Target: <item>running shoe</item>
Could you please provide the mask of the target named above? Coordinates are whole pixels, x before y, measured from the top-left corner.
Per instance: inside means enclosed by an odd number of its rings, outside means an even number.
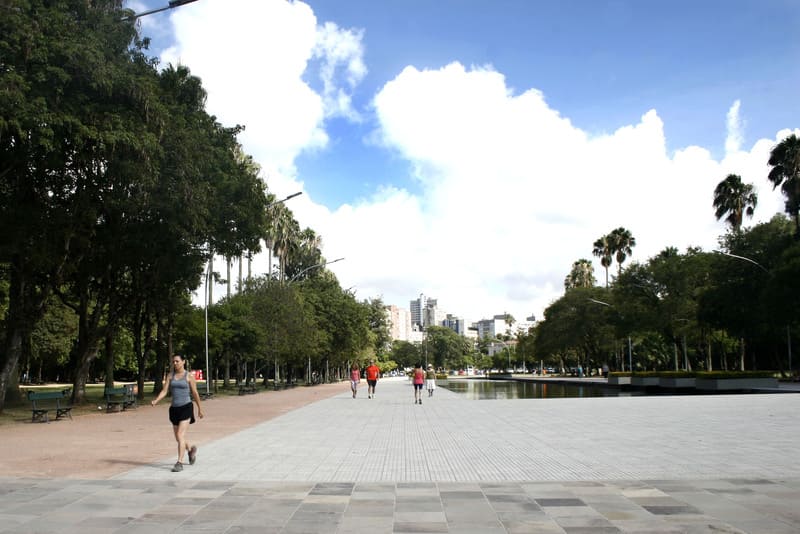
[[[188,452],[188,456],[190,465],[194,465],[196,460],[197,447],[196,446],[192,446]]]
[[[172,469],[172,472],[181,472],[183,469],[183,464],[180,462],[176,462]]]

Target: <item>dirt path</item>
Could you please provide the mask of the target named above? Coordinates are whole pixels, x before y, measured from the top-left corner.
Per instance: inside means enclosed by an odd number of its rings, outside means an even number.
[[[61,420],[48,423],[19,423],[0,427],[0,476],[93,479],[103,479],[174,454],[176,446],[168,416],[168,402],[164,401],[156,407],[151,407],[148,399],[140,408],[119,413],[104,413],[76,416],[71,420]],[[205,418],[190,427],[188,435],[198,446],[236,432],[316,401],[347,391],[346,383],[294,388],[282,391],[265,391],[254,395],[219,397],[203,403]]]

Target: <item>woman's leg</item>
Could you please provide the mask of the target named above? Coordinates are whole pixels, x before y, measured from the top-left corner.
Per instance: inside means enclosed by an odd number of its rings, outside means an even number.
[[[178,462],[183,463],[183,458],[185,453],[189,447],[186,441],[185,436],[190,423],[189,419],[182,421],[177,425],[173,426],[175,437],[178,444]]]

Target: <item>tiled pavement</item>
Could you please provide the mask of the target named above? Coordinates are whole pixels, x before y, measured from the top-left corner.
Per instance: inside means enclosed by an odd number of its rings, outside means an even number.
[[[578,533],[631,532],[654,533],[705,532],[800,533],[800,409],[800,394],[468,401],[441,388],[421,406],[412,404],[411,388],[406,381],[380,381],[376,399],[350,398],[349,392],[308,406],[201,447],[196,465],[171,474],[172,457],[106,481],[0,479],[0,532],[213,532],[358,533],[442,532],[465,533],[539,532]],[[171,438],[167,424],[160,439]]]

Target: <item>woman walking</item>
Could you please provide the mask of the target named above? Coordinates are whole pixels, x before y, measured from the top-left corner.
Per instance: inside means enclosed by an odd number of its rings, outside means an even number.
[[[176,472],[182,471],[184,454],[188,452],[189,463],[194,464],[196,459],[197,447],[189,444],[186,440],[186,433],[189,425],[195,422],[192,398],[197,405],[198,415],[201,420],[204,416],[194,376],[185,369],[185,356],[175,354],[172,359],[173,371],[164,380],[161,392],[151,403],[153,407],[171,391],[171,403],[169,411],[169,417],[172,424],[175,437],[178,444],[178,454],[177,461],[171,471]]]
[[[433,396],[433,393],[436,387],[435,378],[435,371],[432,365],[429,363],[426,373],[426,387],[428,392],[428,396],[431,397]]]
[[[359,367],[357,363],[353,363],[351,367],[351,373],[350,377],[352,396],[355,400],[356,397],[358,384],[360,383],[360,372]]]
[[[415,404],[422,404],[422,389],[424,384],[425,376],[425,372],[422,368],[420,363],[416,363],[414,368],[412,372],[412,381],[414,389]]]

